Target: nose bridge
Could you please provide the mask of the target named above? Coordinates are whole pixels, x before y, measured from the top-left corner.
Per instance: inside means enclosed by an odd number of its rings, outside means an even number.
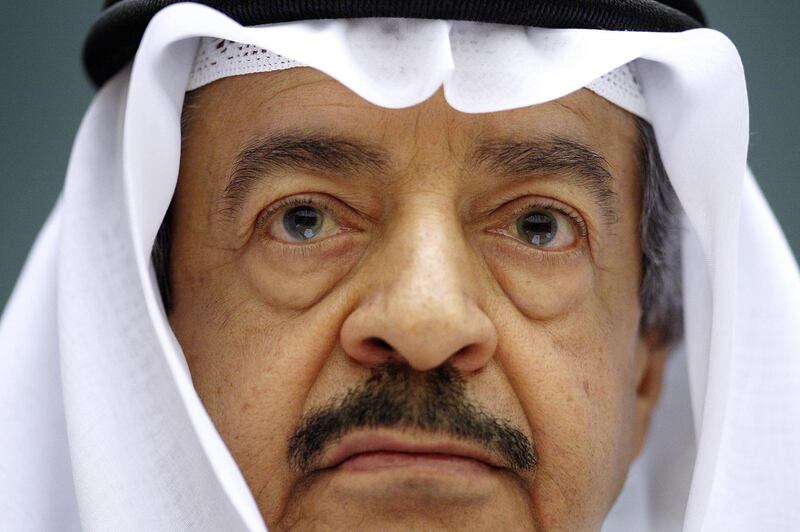
[[[494,326],[479,306],[476,292],[477,280],[473,278],[468,246],[455,209],[443,198],[432,195],[399,212],[385,234],[382,250],[375,258],[373,274],[377,277],[372,294],[365,294],[364,303],[356,309],[343,326],[342,340],[345,350],[354,358],[368,364],[380,363],[392,358],[400,358],[418,371],[432,369],[449,360],[463,370],[474,370],[484,365],[494,352],[496,341]]]
[[[389,238],[387,254],[393,255],[398,265],[398,275],[387,283],[388,304],[412,305],[422,312],[438,307],[443,311],[450,310],[466,296],[465,289],[469,282],[470,257],[461,227],[453,208],[441,201],[431,200],[409,209],[400,216]]]

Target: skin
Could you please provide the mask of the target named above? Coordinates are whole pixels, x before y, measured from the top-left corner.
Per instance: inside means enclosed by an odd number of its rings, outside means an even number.
[[[169,320],[185,353],[197,391],[242,472],[270,530],[597,530],[620,491],[630,464],[640,450],[660,387],[664,350],[652,332],[639,330],[640,248],[638,234],[640,194],[636,160],[638,138],[632,116],[585,89],[545,105],[494,113],[464,114],[449,108],[441,92],[413,108],[394,110],[375,107],[325,75],[305,67],[223,79],[193,94],[175,199],[171,271],[174,301]],[[354,473],[335,469],[307,476],[293,469],[287,458],[288,441],[304,415],[366,380],[376,364],[388,361],[406,364],[421,374],[448,362],[463,374],[468,397],[492,414],[507,420],[534,442],[539,462],[533,471],[444,471],[413,465]],[[335,135],[366,142],[387,152],[391,167],[383,173],[352,175],[285,167],[258,181],[238,212],[226,211],[225,189],[240,151],[255,138],[291,130]],[[612,177],[614,219],[605,214],[595,197],[563,172],[535,172],[511,179],[468,164],[471,151],[479,141],[544,139],[554,135],[583,143],[604,157]],[[305,242],[282,241],[280,210],[266,221],[262,213],[281,199],[298,196],[322,199],[321,209],[334,220],[323,237]],[[514,234],[515,222],[527,206],[543,204],[568,211],[585,224],[585,236],[567,215],[558,219],[562,247],[538,249]],[[413,430],[400,435],[412,442],[434,442],[439,436]]]

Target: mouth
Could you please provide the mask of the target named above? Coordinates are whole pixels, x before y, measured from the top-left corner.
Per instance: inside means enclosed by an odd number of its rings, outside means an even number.
[[[507,469],[502,460],[483,449],[467,442],[455,440],[442,435],[430,434],[418,434],[370,431],[347,435],[324,453],[316,470],[336,470],[344,472],[377,472],[391,470],[425,470],[438,473],[468,475],[483,474],[502,469]]]

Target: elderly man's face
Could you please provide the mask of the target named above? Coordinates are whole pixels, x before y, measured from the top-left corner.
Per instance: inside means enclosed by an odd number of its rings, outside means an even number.
[[[451,109],[440,92],[417,107],[395,110],[373,106],[319,71],[299,69],[224,79],[199,90],[192,100],[174,207],[171,271],[174,305],[169,320],[184,350],[199,395],[241,469],[271,530],[435,530],[597,530],[620,490],[630,464],[640,448],[659,386],[664,351],[639,330],[640,281],[638,135],[632,116],[586,90],[544,105],[489,114],[464,114]]]

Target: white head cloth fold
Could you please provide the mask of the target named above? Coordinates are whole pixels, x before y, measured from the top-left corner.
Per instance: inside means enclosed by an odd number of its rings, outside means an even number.
[[[200,36],[252,44],[325,72],[377,106],[397,108],[421,103],[443,85],[446,99],[457,110],[476,113],[533,105],[561,97],[634,60],[667,170],[686,214],[683,247],[685,339],[670,359],[665,390],[648,443],[607,522],[606,530],[792,531],[800,520],[800,400],[800,275],[787,245],[746,164],[748,136],[747,101],[740,60],[733,45],[722,34],[705,28],[681,33],[656,33],[542,29],[430,20],[346,20],[291,23],[248,29],[206,6],[180,2],[161,11],[150,24],[131,68],[119,73],[99,91],[82,124],[72,154],[62,197],[36,243],[0,325],[0,530],[199,530],[264,531],[265,527],[250,491],[195,392],[180,348],[166,321],[149,259],[153,240],[175,189],[180,153],[180,112]]]
[[[240,75],[275,71],[306,66],[300,62],[284,57],[269,50],[250,44],[209,37],[204,37],[200,41],[187,86],[187,91],[192,91],[223,78]],[[643,92],[634,71],[634,63],[628,63],[602,75],[585,86],[604,98],[638,116],[647,119],[647,111]]]

